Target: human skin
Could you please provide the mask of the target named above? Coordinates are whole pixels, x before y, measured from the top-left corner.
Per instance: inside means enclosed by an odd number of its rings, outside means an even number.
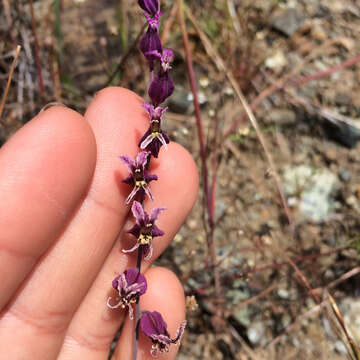
[[[149,120],[141,104],[143,100],[131,91],[116,86],[102,90],[96,95],[83,116],[64,106],[54,106],[42,112],[20,129],[0,150],[0,358],[16,360],[39,359],[77,359],[98,360],[107,359],[109,347],[116,332],[125,317],[125,323],[115,354],[115,359],[130,359],[134,327],[123,310],[110,310],[106,305],[107,297],[117,295],[110,283],[115,276],[136,263],[136,253],[124,254],[121,250],[134,244],[135,239],[126,232],[135,222],[125,201],[131,187],[121,182],[128,174],[118,156],[125,154],[135,157],[139,150],[137,144],[148,125]],[[152,262],[165,250],[189,213],[195,201],[198,187],[197,169],[190,154],[178,144],[171,142],[167,151],[161,149],[158,159],[151,159],[150,171],[160,177],[150,185],[155,201],[145,201],[146,212],[157,206],[167,206],[157,223],[166,234],[154,240],[154,254],[150,261],[143,261],[142,268],[148,282],[148,291],[140,298],[141,309],[161,312],[168,325],[169,333],[174,336],[177,327],[185,317],[184,293],[181,284],[174,274],[167,269],[150,266]],[[151,342],[140,335],[138,359],[151,359],[150,352]],[[172,345],[170,353],[158,356],[165,360],[176,358],[177,347]]]

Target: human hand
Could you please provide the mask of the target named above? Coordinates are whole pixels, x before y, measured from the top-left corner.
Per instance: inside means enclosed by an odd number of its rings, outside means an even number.
[[[16,133],[0,150],[0,359],[22,360],[33,359],[88,360],[107,359],[110,343],[124,318],[125,322],[115,354],[115,359],[131,359],[134,321],[130,322],[124,311],[109,309],[106,305],[107,297],[116,295],[110,284],[115,276],[136,263],[136,253],[125,254],[120,250],[129,248],[135,241],[127,232],[134,220],[124,202],[131,188],[120,181],[127,176],[127,170],[119,159],[120,155],[127,154],[134,157],[138,151],[137,142],[148,126],[148,119],[141,105],[142,99],[126,89],[106,88],[98,93],[83,116],[65,107],[55,106],[43,111]],[[151,188],[156,200],[144,202],[147,211],[158,206],[167,206],[167,212],[158,219],[158,226],[166,232],[163,237],[154,239],[153,261],[164,251],[192,208],[197,193],[198,177],[195,165],[190,155],[181,146],[171,142],[167,151],[161,150],[159,158],[151,160],[151,167],[160,179],[151,183]],[[141,309],[161,311],[172,337],[185,315],[183,288],[175,275],[168,270],[151,266],[150,262],[144,261],[142,267],[148,282],[148,291],[140,298]],[[140,334],[138,359],[150,359],[151,342]],[[160,355],[160,359],[175,359],[177,348],[173,346],[168,354]]]

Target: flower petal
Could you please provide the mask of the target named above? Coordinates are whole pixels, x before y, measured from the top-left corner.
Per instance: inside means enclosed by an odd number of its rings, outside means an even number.
[[[170,341],[175,344],[176,344],[180,343],[182,335],[183,335],[187,322],[185,319],[180,325],[177,330],[175,338]]]
[[[150,152],[144,151],[143,151],[139,153],[136,158],[136,167],[138,168],[142,167],[142,169],[144,169],[147,163],[148,157],[150,154]]]
[[[141,149],[145,149],[154,139],[154,138],[151,133],[150,135],[149,135],[141,142],[140,147]]]
[[[148,245],[148,254],[144,257],[144,261],[145,260],[147,261],[150,260],[153,254],[153,248],[152,241],[150,241]]]
[[[161,334],[169,336],[167,329],[167,325],[165,321],[163,320],[162,316],[159,312],[153,311],[155,312],[152,312],[153,319],[155,320],[157,329],[158,329],[158,333],[159,335]]]
[[[142,188],[150,199],[152,202],[154,199],[150,190],[148,186],[143,186]]]
[[[119,157],[121,161],[125,164],[131,174],[133,171],[133,167],[135,167],[135,163],[133,159],[129,156],[127,155],[123,155]]]
[[[118,289],[120,297],[122,292],[126,292],[128,285],[126,278],[124,273],[121,273],[118,280]]]
[[[112,286],[116,291],[118,288],[118,281],[120,277],[120,275],[118,275],[112,282]]]
[[[147,288],[147,282],[145,276],[139,272],[140,271],[136,268],[130,268],[124,271],[124,272],[126,279],[127,282],[129,286],[128,289],[133,285],[135,284],[139,286],[141,286],[141,291],[139,295],[141,295],[145,293]]]
[[[164,137],[163,137],[162,133],[158,133],[160,134],[157,136],[159,140],[162,144],[164,147],[166,151],[167,149],[167,144]]]
[[[158,327],[158,321],[156,321],[160,318],[163,322],[161,315],[157,312],[144,311],[142,314],[140,321],[140,327],[144,334],[151,338],[152,335],[159,335],[163,332],[160,331],[163,330],[164,326],[160,322],[160,330]],[[165,322],[165,330],[167,326]]]
[[[150,222],[153,223],[156,221],[162,211],[166,210],[166,207],[157,207],[159,208],[154,208],[151,213],[150,218]]]
[[[109,297],[107,301],[107,306],[112,309],[115,309],[121,306],[122,304],[121,298],[117,304],[113,305],[110,304],[111,297]]]
[[[142,206],[138,201],[134,201],[131,209],[134,216],[138,224],[145,221],[145,214],[144,210]]]
[[[171,340],[168,336],[164,335],[160,334],[162,335],[152,335],[151,338],[156,341],[160,343],[166,347],[167,347],[171,344]]]
[[[130,249],[126,250],[127,249],[122,249],[123,254],[124,253],[127,253],[135,251],[140,245],[138,242]]]
[[[127,198],[125,202],[128,205],[135,196],[137,192],[138,192],[140,188],[138,186],[134,186],[133,190],[132,191]]]

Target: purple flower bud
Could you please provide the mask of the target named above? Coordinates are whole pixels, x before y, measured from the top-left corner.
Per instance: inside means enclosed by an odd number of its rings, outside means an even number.
[[[138,3],[141,8],[149,14],[153,16],[160,12],[160,0],[138,0]]]
[[[157,31],[149,27],[147,31],[141,39],[140,42],[140,48],[146,58],[149,62],[151,72],[154,68],[154,61],[158,59],[161,57],[162,49],[161,41],[159,35]]]
[[[120,160],[125,164],[130,172],[130,175],[122,181],[134,187],[132,191],[126,200],[126,204],[129,204],[133,198],[137,195],[141,203],[145,197],[145,193],[153,201],[153,197],[148,186],[150,181],[158,179],[156,175],[151,174],[146,170],[145,170],[147,163],[148,156],[150,155],[150,152],[143,151],[137,155],[135,161],[127,155],[120,156]]]
[[[138,269],[134,268],[129,268],[115,278],[112,282],[112,286],[119,292],[118,301],[115,305],[110,305],[110,298],[108,299],[107,304],[110,308],[115,309],[120,307],[123,308],[127,307],[129,312],[129,316],[132,321],[133,317],[133,311],[132,304],[136,302],[138,298],[146,292],[147,286],[146,278],[140,273]]]
[[[159,152],[162,145],[167,149],[167,145],[170,141],[167,135],[161,128],[161,121],[163,113],[167,110],[167,108],[157,107],[155,108],[154,106],[144,102],[143,106],[147,112],[149,116],[150,120],[150,125],[148,129],[140,140],[139,145],[140,149],[145,149],[150,152],[153,156],[157,158]]]
[[[149,88],[148,93],[155,107],[157,107],[169,97],[173,93],[174,89],[174,84],[167,70],[165,73],[161,71],[154,79],[151,83]]]
[[[135,236],[137,239],[137,243],[131,248],[127,250],[122,250],[124,253],[133,252],[141,245],[145,247],[145,252],[148,251],[148,253],[144,260],[148,260],[151,258],[153,251],[152,241],[154,237],[156,237],[164,235],[164,232],[158,228],[155,224],[155,222],[162,211],[166,209],[165,207],[154,208],[152,211],[150,216],[145,212],[142,206],[138,201],[134,201],[131,209],[134,216],[136,220],[136,223],[128,232]]]
[[[151,351],[151,356],[156,357],[158,353],[167,352],[169,351],[170,344],[179,344],[184,331],[186,325],[186,321],[182,322],[177,330],[175,338],[171,339],[169,334],[167,330],[167,325],[163,319],[160,313],[153,311],[155,312],[144,311],[141,317],[140,322],[140,327],[144,334],[150,338],[153,343]]]

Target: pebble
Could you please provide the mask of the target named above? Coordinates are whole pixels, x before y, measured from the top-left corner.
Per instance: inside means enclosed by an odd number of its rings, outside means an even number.
[[[341,168],[339,171],[339,176],[341,180],[345,182],[349,182],[351,178],[351,172],[344,168]]]
[[[303,24],[305,20],[304,14],[295,8],[288,8],[286,9],[280,9],[276,11],[274,16],[271,21],[271,26],[276,30],[289,37],[293,35]]]

